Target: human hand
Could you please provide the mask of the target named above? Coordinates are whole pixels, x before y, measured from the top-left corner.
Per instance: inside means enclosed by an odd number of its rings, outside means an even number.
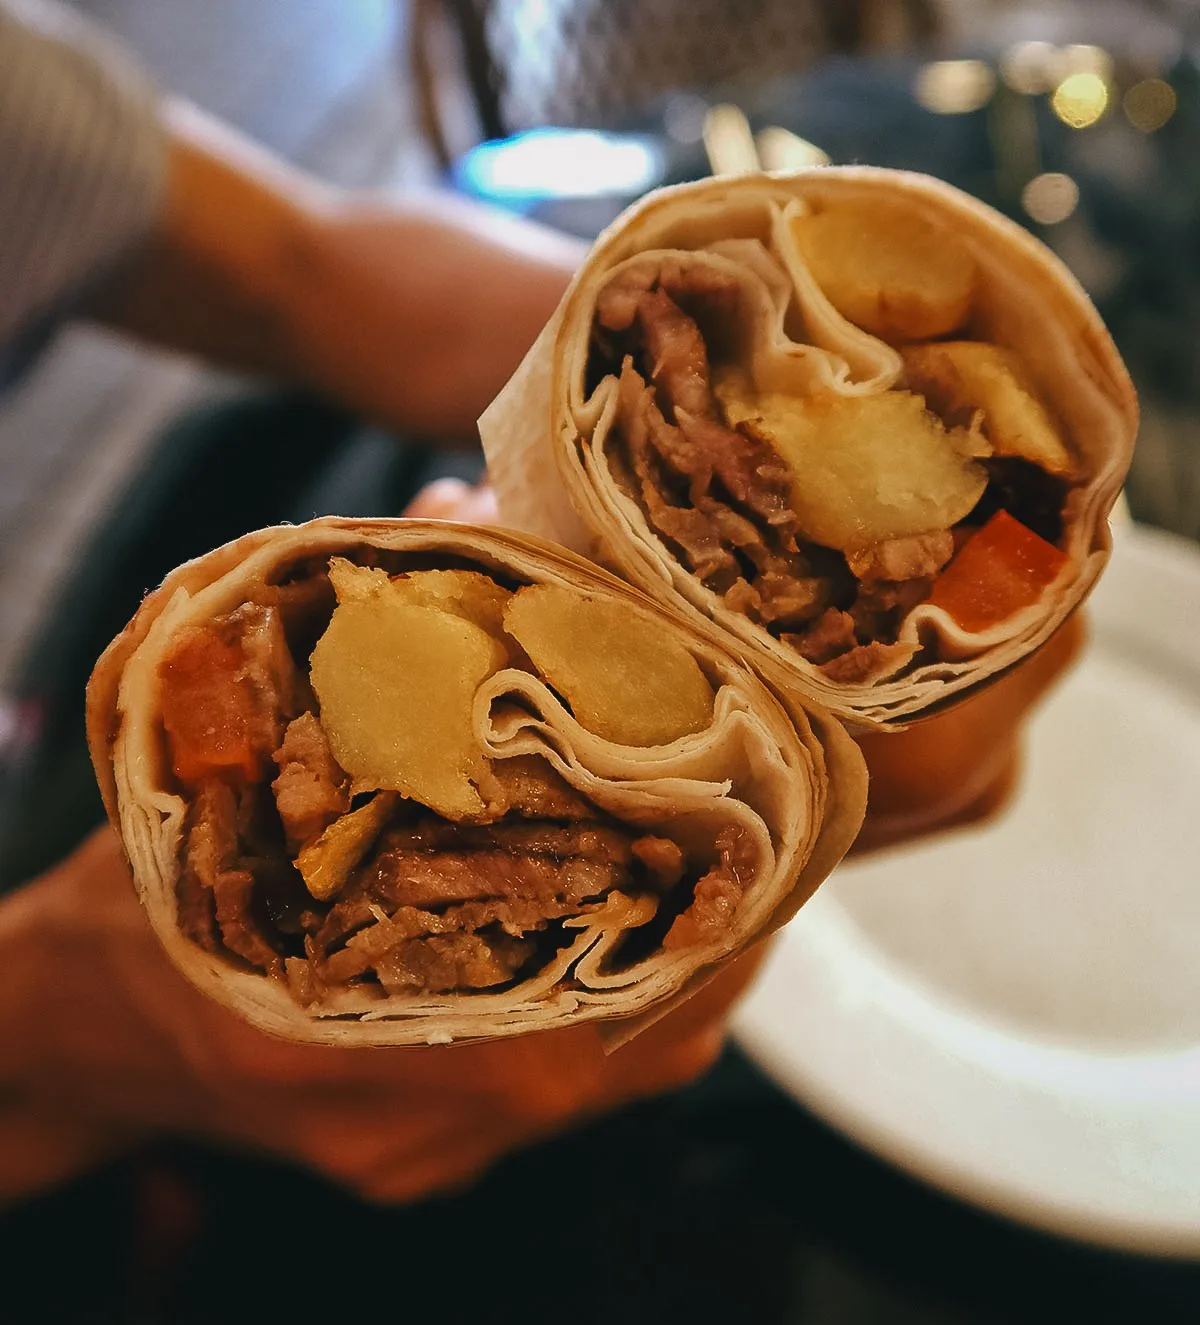
[[[457,478],[448,477],[431,481],[415,496],[403,513],[405,517],[450,520],[479,525],[493,525],[499,523],[499,515],[494,491],[485,479],[474,487]]]
[[[857,740],[869,766],[870,780],[866,821],[852,849],[856,853],[896,844],[948,828],[986,819],[1003,807],[1014,787],[1019,767],[1019,746],[1031,710],[1077,658],[1086,634],[1082,613],[1075,613],[1042,648],[968,699],[896,733],[868,733]]]
[[[6,967],[0,1057],[0,1198],[15,1199],[90,1166],[144,1137],[185,1134],[240,1151],[269,1153],[334,1179],[369,1199],[406,1200],[463,1182],[503,1154],[618,1104],[683,1084],[704,1070],[720,1050],[728,1007],[751,975],[759,957],[750,953],[685,1004],[626,1045],[606,1055],[599,1030],[590,1024],[489,1043],[409,1049],[351,1049],[291,1044],[265,1036],[195,990],[168,962],[135,896],[115,833],[104,827],[55,869],[0,904],[0,958]]]

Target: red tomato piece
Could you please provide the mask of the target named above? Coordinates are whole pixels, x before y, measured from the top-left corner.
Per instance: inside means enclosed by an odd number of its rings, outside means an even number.
[[[927,603],[944,609],[966,632],[982,633],[1036,602],[1046,587],[1054,581],[1067,561],[1066,553],[1038,536],[1001,508],[965,542],[936,581]]]
[[[251,780],[262,774],[264,753],[269,752],[271,735],[269,715],[264,715],[257,691],[246,675],[246,659],[240,640],[227,638],[216,630],[199,627],[189,630],[160,667],[162,719],[169,737],[174,773],[183,783],[195,783],[209,776],[222,775]]]

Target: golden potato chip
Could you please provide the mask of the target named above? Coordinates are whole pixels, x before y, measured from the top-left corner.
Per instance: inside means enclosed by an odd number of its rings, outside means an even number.
[[[394,793],[381,792],[365,805],[334,820],[317,839],[301,850],[295,862],[310,894],[318,900],[326,900],[338,892],[372,845],[395,807],[397,798]]]
[[[310,679],[321,705],[320,719],[338,763],[353,777],[352,790],[395,790],[452,819],[480,812],[484,805],[476,785],[488,777],[490,763],[480,748],[471,721],[473,700],[480,684],[508,661],[504,647],[477,625],[442,609],[409,603],[385,573],[334,558],[329,571],[339,602],[311,657]]]
[[[504,642],[503,612],[511,593],[481,572],[459,569],[415,571],[396,576],[392,581],[396,592],[402,599],[415,605],[436,607],[473,622],[494,638]]]
[[[888,342],[930,339],[953,332],[964,324],[970,313],[976,275],[975,260],[952,232],[893,203],[876,200],[834,205],[796,217],[791,224],[796,243],[818,286],[838,311],[851,322]]]
[[[533,585],[518,590],[505,609],[505,627],[522,644],[542,677],[567,701],[580,725],[606,739],[629,746],[659,746],[706,728],[712,720],[714,692],[695,659],[685,646],[627,603],[587,596],[555,585]]]
[[[1068,478],[1074,469],[1072,459],[1052,419],[1026,379],[1018,360],[1004,348],[983,342],[955,341],[907,347],[903,352],[908,386],[925,396],[928,405],[948,422],[968,422],[975,410],[982,411],[982,431],[998,455],[1023,457],[1053,474]]]
[[[741,424],[775,448],[793,472],[792,503],[802,534],[812,542],[839,549],[946,528],[967,516],[984,491],[988,476],[973,458],[989,449],[981,437],[961,430],[949,430],[911,392],[893,391],[871,396],[847,397],[827,393],[808,399],[768,392],[755,396],[743,374],[720,373],[714,387],[731,425]]]

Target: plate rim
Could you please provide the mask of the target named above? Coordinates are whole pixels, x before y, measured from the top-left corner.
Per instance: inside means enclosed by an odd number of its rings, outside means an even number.
[[[802,958],[807,995],[832,1003],[837,1026],[849,1030],[865,1015],[862,1008],[838,1007],[838,975],[832,964],[847,959],[848,949],[836,953],[836,916],[845,914],[837,906],[825,920],[826,954],[820,955],[822,891],[782,933],[755,983],[733,1015],[732,1038],[771,1080],[837,1131],[904,1172],[990,1214],[1061,1237],[1107,1249],[1159,1257],[1192,1259],[1200,1255],[1200,1189],[1193,1222],[1144,1210],[1083,1208],[1077,1198],[1056,1196],[1048,1187],[1035,1193],[1003,1172],[1003,1162],[991,1166],[933,1143],[920,1129],[889,1118],[887,1106],[865,1100],[871,1089],[847,1089],[847,1079],[802,1059],[807,1045],[788,1051],[784,1037],[771,1027],[770,991]],[[1120,635],[1120,595],[1138,587],[1146,569],[1171,582],[1163,591],[1181,588],[1200,604],[1200,546],[1175,534],[1130,523],[1114,527],[1114,557],[1094,596],[1093,631],[1098,640],[1111,631]],[[1109,1056],[1025,1037],[1015,1028],[995,1025],[940,1002],[928,987],[903,984],[902,976],[877,959],[870,974],[878,981],[894,980],[950,1022],[1047,1055],[1049,1060],[1101,1063]],[[1180,1067],[1195,1084],[1184,1101],[1194,1100],[1200,1134],[1200,1042],[1194,1048],[1135,1050],[1119,1055],[1131,1069],[1154,1062],[1177,1077]],[[1051,1105],[1065,1097],[1035,1077],[1031,1097]],[[1200,688],[1200,660],[1191,653],[1188,681]],[[871,947],[861,943],[856,951],[866,960]],[[1080,1095],[1071,1102],[1096,1103],[1096,1098]],[[875,1013],[876,1025],[885,1026],[888,1018]],[[937,1036],[925,1036],[936,1047]]]

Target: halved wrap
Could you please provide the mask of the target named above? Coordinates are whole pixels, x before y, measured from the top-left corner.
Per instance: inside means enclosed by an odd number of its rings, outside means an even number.
[[[701,624],[715,625],[762,674],[864,728],[899,727],[1036,650],[1083,600],[1110,554],[1107,518],[1130,462],[1138,411],[1129,377],[1091,302],[1063,265],[1031,234],[950,186],[919,175],[868,168],[825,168],[794,175],[721,178],[659,191],[626,212],[598,239],[559,308],[518,371],[479,422],[504,522],[583,552]]]
[[[788,920],[847,849],[862,822],[866,776],[858,750],[835,719],[776,698],[754,674],[706,634],[581,558],[523,535],[432,521],[326,519],[253,533],[173,571],[99,660],[88,687],[88,738],[107,809],[123,840],[141,898],[170,957],[197,986],[263,1029],[298,1041],[397,1045],[485,1039],[605,1017],[632,1029],[696,990],[729,959]]]

